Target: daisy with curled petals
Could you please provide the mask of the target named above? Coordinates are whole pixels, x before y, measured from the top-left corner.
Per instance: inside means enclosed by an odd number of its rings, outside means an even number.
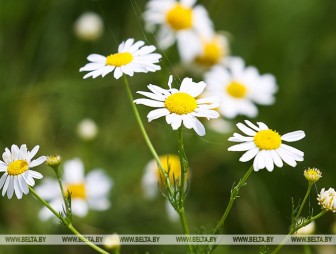
[[[254,104],[265,105],[270,105],[275,102],[274,95],[277,90],[276,82],[274,76],[268,74],[260,75],[256,68],[250,66],[246,67],[243,59],[236,57],[227,57],[225,61],[225,65],[215,65],[209,72],[205,74],[205,81],[208,85],[206,89],[206,94],[210,95],[214,94],[223,96],[223,102],[218,110],[225,118],[233,118],[239,115],[245,115],[249,117],[255,117],[258,113],[258,107]]]
[[[245,120],[246,125],[242,123],[238,123],[237,126],[247,137],[237,133],[233,133],[233,137],[229,137],[229,141],[241,143],[228,148],[229,151],[247,151],[240,157],[239,161],[245,162],[254,158],[253,167],[255,172],[265,168],[269,171],[273,171],[275,165],[278,167],[282,167],[284,162],[293,167],[297,166],[297,161],[303,161],[304,153],[297,149],[283,143],[283,141],[292,142],[300,140],[305,137],[305,133],[301,130],[288,133],[281,136],[276,131],[269,129],[267,125],[261,122],[258,122],[258,127],[249,121]]]
[[[201,94],[206,86],[207,85],[203,82],[194,83],[191,78],[184,78],[179,89],[172,88],[172,83],[173,79],[170,75],[168,85],[170,89],[167,90],[155,85],[151,84],[147,86],[151,92],[138,91],[137,93],[148,97],[134,100],[134,103],[141,104],[151,107],[158,108],[151,111],[147,116],[149,122],[155,119],[165,116],[166,122],[172,126],[173,130],[177,130],[182,124],[188,129],[194,129],[197,134],[201,136],[205,136],[205,129],[202,123],[196,117],[204,117],[208,119],[219,117],[219,113],[213,109],[219,106],[221,102],[221,98],[216,96],[197,99]]]
[[[80,68],[80,72],[85,71],[90,71],[84,77],[84,79],[90,77],[97,78],[95,77],[101,76],[103,77],[109,73],[114,71],[114,77],[118,79],[124,74],[131,76],[136,72],[140,72],[145,73],[150,72],[154,72],[161,69],[159,65],[155,65],[160,61],[161,55],[157,53],[152,53],[156,50],[155,46],[144,46],[144,42],[140,41],[134,42],[134,38],[131,38],[120,44],[118,49],[118,53],[113,54],[106,56],[107,57],[97,54],[90,54],[87,59],[91,62]]]
[[[2,155],[3,161],[0,160],[0,172],[4,172],[0,179],[0,190],[2,187],[2,195],[4,196],[7,191],[7,196],[9,199],[12,198],[14,191],[17,198],[21,199],[23,195],[29,193],[29,186],[34,186],[35,184],[34,178],[40,179],[44,176],[42,174],[30,169],[42,164],[46,160],[46,156],[41,156],[34,160],[31,159],[37,154],[39,149],[38,145],[33,148],[32,151],[28,151],[26,145],[24,144],[19,148],[18,146],[13,144],[10,151],[7,147]]]
[[[102,169],[95,169],[91,171],[85,176],[84,171],[84,166],[82,162],[78,157],[65,162],[64,167],[62,183],[63,183],[65,195],[69,192],[71,193],[71,205],[72,213],[80,217],[84,217],[90,209],[102,211],[107,209],[110,207],[110,203],[108,199],[108,195],[113,185],[112,180],[108,178]],[[54,179],[45,178],[43,183],[36,187],[36,192],[44,199],[48,201],[55,210],[61,212],[64,206],[63,197],[59,187],[58,181]],[[46,220],[53,216],[51,212],[47,207],[43,207],[39,214],[40,220]]]
[[[336,191],[332,188],[327,189],[329,190],[325,190],[325,188],[323,188],[317,198],[319,205],[321,205],[322,209],[324,209],[328,211],[336,212]]]
[[[144,17],[146,24],[146,29],[150,32],[154,32],[157,26],[159,27],[157,35],[159,47],[163,49],[167,49],[177,41],[177,46],[182,59],[191,59],[195,52],[198,52],[203,47],[198,39],[201,36],[209,37],[213,29],[213,25],[205,8],[200,5],[195,5],[197,0],[150,0],[147,5],[144,13]]]

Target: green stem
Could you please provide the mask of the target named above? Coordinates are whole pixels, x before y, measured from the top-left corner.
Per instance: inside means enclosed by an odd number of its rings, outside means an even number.
[[[185,153],[183,141],[183,129],[182,125],[179,129],[179,133],[178,137],[179,141],[179,153],[181,168],[181,174],[179,190],[179,194],[178,212],[183,231],[185,235],[189,235],[190,233],[185,214],[184,204],[185,198],[185,183],[186,179],[185,178],[187,172],[188,162],[187,164],[187,159]],[[188,245],[190,252],[193,252],[193,248],[192,245]]]
[[[69,215],[71,211],[68,210],[70,209],[69,206],[68,201],[66,197],[66,192],[65,194],[62,182],[61,177],[58,170],[56,171],[55,171],[57,178],[57,179],[62,195],[65,206],[65,210],[66,208],[67,215]]]
[[[249,176],[252,172],[253,170],[253,166],[251,166],[248,171],[247,171],[243,177],[235,187],[231,190],[230,199],[225,211],[216,227],[213,232],[213,234],[218,234],[221,229],[222,228],[229,213],[231,209],[233,204],[239,193],[240,188],[244,186]]]
[[[50,206],[50,204],[40,197],[36,191],[30,186],[29,187],[29,188],[33,195],[45,206],[59,219],[68,227],[70,231],[71,231],[77,236],[90,247],[99,253],[105,254],[109,254],[110,253],[102,249],[96,245],[91,242],[87,239],[81,234],[76,230],[72,224],[61,216],[54,208]]]
[[[295,227],[297,225],[299,217],[308,198],[313,184],[310,181],[306,192],[306,193],[302,202],[300,205],[299,210],[296,215],[294,221],[293,220],[292,224],[291,228]]]
[[[149,149],[152,154],[158,165],[159,169],[163,176],[165,176],[167,186],[169,191],[172,193],[168,174],[167,173],[164,169],[162,165],[161,161],[156,151],[151,142],[145,129],[139,113],[135,103],[133,102],[134,100],[132,93],[129,86],[128,80],[126,76],[127,75],[123,75],[124,83],[126,91],[128,97],[136,119],[142,134]]]
[[[276,254],[286,243],[291,235],[293,234],[301,228],[307,225],[313,221],[314,221],[324,215],[327,211],[328,210],[322,210],[320,213],[315,216],[312,217],[308,220],[307,220],[298,226],[292,228],[288,234],[284,239],[271,254]]]

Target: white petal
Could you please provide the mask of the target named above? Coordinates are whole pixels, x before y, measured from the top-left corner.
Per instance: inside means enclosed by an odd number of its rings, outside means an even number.
[[[256,132],[251,129],[243,124],[242,123],[238,123],[237,126],[241,131],[247,135],[251,136],[255,136],[256,134]]]
[[[147,99],[138,99],[134,100],[134,103],[137,104],[141,104],[146,106],[155,107],[164,107],[164,103],[162,101],[158,101]]]
[[[255,158],[254,162],[256,165],[255,170],[257,171],[266,167],[265,152],[264,150],[260,150],[257,154]]]
[[[40,173],[32,170],[28,170],[28,174],[32,177],[38,179],[42,179],[43,177],[44,176]]]
[[[303,155],[305,154],[301,151],[293,147],[289,146],[285,144],[281,144],[281,147],[286,150],[290,152],[291,153],[295,154],[301,157],[305,156]]]
[[[183,125],[188,129],[194,128],[192,127],[195,125],[194,118],[190,115],[182,115]]]
[[[259,127],[258,127],[252,123],[248,120],[245,120],[245,123],[251,128],[256,131],[259,131],[260,130]]]
[[[10,200],[12,198],[14,191],[14,179],[15,177],[13,176],[9,178],[11,179],[10,180],[8,186],[7,192],[7,196]]]
[[[6,180],[4,184],[2,192],[2,196],[4,196],[5,195],[9,185],[10,181],[10,180],[12,176],[8,175],[6,178]]]
[[[278,153],[276,152],[278,151],[272,150],[271,149],[271,153],[273,161],[276,166],[280,168],[283,166],[283,163]]]
[[[228,151],[246,151],[252,149],[256,147],[255,143],[252,141],[248,141],[250,142],[245,142],[240,144],[234,145],[228,148]]]
[[[151,121],[156,119],[167,115],[170,114],[169,110],[168,110],[165,108],[158,108],[160,109],[156,109],[149,112],[147,116],[149,122],[151,122]]]
[[[194,128],[193,128],[198,135],[200,136],[204,136],[206,132],[205,133],[205,128],[203,124],[196,118],[194,118],[195,122]]]
[[[181,126],[182,122],[182,117],[180,115],[176,115],[172,118],[172,122],[171,125],[174,131],[175,130],[176,130]]]
[[[18,177],[15,177],[14,180],[14,188],[15,194],[18,199],[21,199],[23,195],[23,193],[21,189],[19,184],[19,180]]]
[[[123,74],[120,67],[116,67],[114,71],[114,77],[117,79],[119,79],[122,75]]]
[[[279,155],[284,162],[293,167],[295,167],[297,164],[295,160],[290,156],[290,154],[280,147],[276,150]]]
[[[40,165],[46,161],[46,156],[42,156],[34,160],[29,163],[29,167],[35,167],[39,165]]]
[[[28,194],[29,193],[29,189],[27,184],[24,179],[22,175],[18,175],[19,184],[21,189],[24,194]]]
[[[64,168],[63,177],[64,181],[67,183],[73,184],[82,183],[85,181],[84,172],[84,166],[82,161],[78,158],[74,158],[74,159],[66,161],[64,164]]]
[[[29,161],[36,155],[39,149],[39,145],[37,145],[31,150],[33,151],[29,152],[27,159]]]
[[[1,177],[0,180],[0,190],[4,184],[6,180],[8,175],[6,171]]]
[[[87,215],[88,211],[88,206],[86,201],[81,199],[75,198],[72,201],[72,210],[73,214],[77,215],[78,216],[83,217]]]
[[[18,146],[17,146],[13,144],[11,147],[11,152],[13,161],[14,160],[18,160],[19,158],[19,150]]]
[[[151,93],[150,92],[138,91],[137,92],[137,93],[145,96],[151,99],[156,100],[163,101],[167,98],[164,95]]]
[[[266,168],[269,172],[272,172],[274,168],[274,165],[271,152],[273,150],[266,150],[264,153],[264,157]]]
[[[91,61],[89,62],[101,63],[105,63],[106,61],[106,57],[98,54],[90,54],[87,58],[87,60]]]
[[[184,78],[182,82],[180,87],[180,91],[183,92],[187,93],[192,96],[195,97],[199,96],[203,91],[206,86],[206,83],[202,81],[197,83],[193,82],[191,78]]]
[[[254,157],[255,157],[258,152],[259,152],[259,148],[257,147],[255,147],[247,151],[240,157],[239,161],[244,162],[246,162],[250,160]]]
[[[305,137],[305,132],[301,130],[297,131],[296,131],[285,134],[281,136],[281,139],[288,142],[292,142],[300,140]]]
[[[27,147],[24,143],[22,146],[21,144],[20,150],[19,159],[24,160],[27,158],[28,152]]]
[[[261,122],[257,122],[258,125],[260,130],[265,130],[269,129],[267,125]]]

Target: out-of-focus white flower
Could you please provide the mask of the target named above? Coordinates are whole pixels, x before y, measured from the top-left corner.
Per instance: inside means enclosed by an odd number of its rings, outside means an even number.
[[[157,26],[159,27],[157,35],[159,46],[160,48],[165,49],[173,45],[176,40],[179,53],[182,59],[186,61],[192,60],[193,56],[203,48],[198,38],[201,36],[209,37],[213,30],[213,25],[205,8],[200,5],[196,5],[196,0],[182,0],[178,1],[174,0],[152,0],[148,2],[144,16],[146,24],[146,29],[150,32],[154,32]]]
[[[18,146],[13,144],[10,151],[7,147],[2,155],[3,161],[0,160],[0,172],[4,172],[0,179],[0,190],[2,187],[2,197],[7,193],[7,197],[11,199],[14,193],[18,199],[22,198],[23,194],[29,194],[29,186],[34,186],[35,182],[34,178],[40,179],[44,176],[36,171],[30,169],[37,166],[45,162],[47,156],[41,156],[33,161],[32,159],[37,153],[39,149],[38,145],[33,148],[32,151],[28,151],[26,145],[24,144],[19,148]]]
[[[312,221],[312,222],[296,231],[295,234],[302,235],[309,235],[314,234],[316,226],[316,225],[315,221]]]
[[[98,128],[96,124],[92,119],[87,118],[80,121],[77,127],[77,133],[79,137],[85,140],[91,140],[95,138],[97,134],[98,130]]]
[[[107,209],[110,207],[110,203],[108,199],[108,195],[113,185],[113,181],[106,175],[102,169],[94,169],[85,176],[84,171],[84,166],[82,162],[79,158],[75,158],[64,163],[63,178],[62,182],[66,196],[69,191],[71,194],[71,201],[72,213],[83,218],[87,214],[89,209],[102,211]],[[64,204],[62,195],[57,180],[48,178],[45,178],[42,184],[36,187],[36,192],[44,199],[49,202],[52,207],[57,211],[62,212]],[[39,213],[40,220],[46,220],[54,215],[44,206]]]
[[[336,212],[336,193],[334,189],[332,188],[327,189],[329,190],[325,190],[325,188],[323,188],[317,198],[319,205],[321,205],[322,209],[325,209],[329,211]]]
[[[227,37],[223,34],[218,33],[214,33],[211,37],[207,38],[208,37],[202,37],[200,38],[202,46],[201,51],[194,56],[193,62],[194,62],[201,67],[206,69],[219,64],[224,64],[225,60],[229,53],[229,43]]]
[[[219,133],[225,134],[230,133],[233,131],[233,124],[229,121],[225,119],[220,117],[221,118],[211,119],[207,124],[207,126],[211,129]]]
[[[188,129],[194,129],[197,134],[201,136],[205,136],[205,129],[202,123],[196,118],[200,117],[204,117],[208,119],[217,118],[219,117],[219,113],[213,109],[219,106],[222,101],[220,97],[216,96],[205,98],[201,98],[197,99],[197,97],[201,95],[206,85],[203,81],[197,83],[193,82],[191,78],[185,78],[183,79],[179,90],[171,87],[173,79],[170,75],[168,83],[169,89],[167,90],[155,85],[151,84],[147,86],[151,92],[138,91],[137,93],[148,97],[134,100],[134,103],[156,108],[147,114],[148,121],[150,121],[165,116],[166,122],[172,126],[173,130],[177,130],[182,124]]]
[[[92,12],[86,12],[79,16],[74,25],[74,31],[76,35],[79,38],[83,40],[93,41],[96,40],[101,37],[102,34],[104,29],[104,26],[102,18],[97,14]]]
[[[228,151],[246,151],[239,160],[245,162],[254,158],[253,167],[255,172],[265,168],[269,171],[273,171],[275,165],[278,167],[282,167],[284,162],[293,167],[297,166],[297,161],[303,161],[304,157],[304,153],[302,151],[283,143],[283,141],[290,142],[298,141],[305,137],[305,133],[301,130],[288,133],[280,136],[278,132],[268,128],[268,126],[261,122],[257,122],[258,126],[245,119],[245,124],[239,122],[237,126],[246,136],[242,136],[241,134],[235,133],[229,139],[229,141],[241,143],[232,146],[228,148]]]
[[[113,250],[118,249],[120,249],[121,245],[120,240],[120,236],[118,234],[114,233],[114,234],[106,236],[103,240],[103,244],[105,248]]]
[[[219,111],[225,118],[233,118],[239,115],[245,115],[249,117],[254,117],[258,114],[258,110],[255,104],[266,105],[270,105],[275,102],[274,95],[277,91],[277,87],[274,76],[268,74],[260,75],[258,71],[255,67],[245,67],[245,63],[241,58],[235,57],[226,57],[225,66],[219,65],[212,68],[209,72],[205,74],[205,81],[207,85],[205,93],[210,96],[213,95],[219,95],[223,97],[223,103],[219,106]]]
[[[118,48],[118,53],[111,54],[106,57],[98,54],[91,54],[86,58],[91,62],[80,68],[80,72],[85,71],[89,71],[83,78],[85,79],[89,77],[95,78],[99,76],[103,77],[109,73],[114,72],[114,78],[118,79],[124,74],[131,76],[135,73],[142,72],[140,73],[154,72],[162,68],[157,64],[161,58],[161,55],[157,53],[153,53],[156,49],[156,47],[151,45],[149,46],[144,46],[144,42],[140,41],[134,42],[134,38],[131,38],[121,43]]]

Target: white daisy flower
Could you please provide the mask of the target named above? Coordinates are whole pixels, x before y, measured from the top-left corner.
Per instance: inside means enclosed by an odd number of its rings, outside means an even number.
[[[110,203],[108,199],[108,195],[113,184],[112,180],[108,178],[102,169],[95,169],[91,171],[85,176],[84,173],[84,167],[82,161],[78,158],[77,158],[64,162],[63,178],[62,182],[65,193],[71,192],[71,199],[72,213],[80,217],[83,217],[87,215],[89,209],[102,211],[107,209],[110,207]],[[58,181],[54,179],[45,178],[43,184],[36,187],[36,192],[44,199],[49,202],[52,207],[57,211],[62,212],[64,205],[62,194],[59,187]],[[46,207],[43,207],[39,214],[40,220],[46,220],[54,216]]]
[[[265,168],[271,172],[274,168],[274,164],[278,167],[282,167],[284,162],[293,167],[297,166],[297,161],[303,161],[304,153],[297,149],[283,143],[283,141],[290,142],[298,141],[305,137],[305,133],[301,130],[288,133],[280,136],[278,132],[268,128],[266,124],[258,122],[258,127],[247,120],[245,120],[246,126],[242,123],[238,123],[237,126],[246,136],[242,136],[241,134],[235,133],[229,139],[229,141],[241,143],[228,148],[228,151],[247,151],[240,157],[239,161],[245,162],[254,158],[253,166],[255,171]]]
[[[80,72],[85,71],[90,71],[84,77],[84,79],[90,77],[96,78],[101,75],[103,77],[109,73],[114,71],[114,76],[117,80],[124,74],[131,76],[136,72],[140,72],[145,73],[150,72],[154,72],[161,69],[159,65],[155,65],[160,61],[161,55],[157,53],[152,53],[156,50],[155,46],[144,46],[144,41],[138,41],[134,43],[134,39],[131,38],[120,44],[118,49],[118,53],[113,54],[106,56],[107,57],[97,54],[90,54],[87,59],[91,62],[80,68]]]
[[[209,37],[211,34],[213,29],[213,25],[205,8],[200,5],[195,5],[197,0],[182,0],[178,1],[174,0],[152,0],[148,2],[144,17],[146,24],[146,29],[150,32],[154,32],[156,27],[160,26],[157,34],[159,47],[163,49],[166,49],[171,46],[177,41],[177,46],[182,59],[187,59],[191,60],[192,56],[201,49],[201,44],[199,43],[198,36],[202,36]]]
[[[311,222],[305,226],[300,228],[301,229],[299,229],[293,234],[302,235],[309,235],[314,234],[316,228],[316,224],[315,221],[313,221]],[[302,222],[303,220],[303,218],[299,218],[299,220],[297,221]]]
[[[193,61],[198,65],[204,68],[208,68],[225,62],[225,60],[229,53],[229,43],[227,38],[225,35],[218,33],[214,33],[211,37],[207,38],[208,37],[202,37],[200,38],[202,46],[201,51],[197,53],[194,57]]]
[[[94,41],[98,39],[102,35],[104,28],[104,26],[102,18],[97,14],[93,12],[85,12],[77,19],[74,25],[74,31],[78,38],[89,41]]]
[[[98,132],[98,127],[95,121],[89,118],[85,118],[80,121],[77,126],[77,132],[78,136],[84,140],[91,140],[95,138]]]
[[[196,99],[196,97],[200,96],[206,86],[207,85],[203,82],[194,83],[191,78],[184,78],[182,82],[179,90],[171,87],[173,79],[170,75],[168,85],[170,89],[167,90],[155,85],[151,84],[147,86],[151,92],[138,91],[137,93],[142,94],[150,99],[143,98],[134,100],[134,103],[141,104],[152,107],[157,108],[157,109],[151,111],[147,116],[149,122],[155,119],[165,116],[166,118],[166,122],[172,126],[173,130],[178,129],[182,124],[189,129],[194,129],[197,134],[201,136],[205,135],[205,129],[202,123],[196,117],[205,117],[208,119],[219,117],[219,113],[213,109],[219,106],[221,102],[221,98],[216,96],[205,98]]]
[[[46,160],[46,156],[41,156],[33,161],[32,159],[37,153],[39,149],[38,145],[33,148],[32,151],[28,151],[26,145],[24,144],[19,148],[18,146],[13,144],[10,151],[7,147],[2,155],[3,161],[0,160],[0,172],[4,172],[0,179],[0,190],[2,187],[2,197],[7,193],[7,198],[12,198],[14,191],[17,198],[21,199],[23,195],[29,193],[29,186],[34,186],[35,184],[34,178],[40,179],[44,176],[42,174],[30,169],[42,164]]]
[[[255,67],[245,67],[244,61],[240,58],[234,57],[227,57],[225,66],[218,65],[212,68],[209,72],[205,74],[205,81],[208,85],[206,91],[206,93],[210,95],[214,94],[223,96],[223,102],[219,108],[219,112],[226,118],[233,118],[239,115],[245,115],[249,117],[254,117],[258,114],[258,110],[255,104],[266,105],[270,105],[275,102],[274,95],[277,90],[276,82],[274,76],[268,74],[260,75]]]
[[[317,198],[319,205],[321,205],[322,208],[333,212],[336,212],[336,193],[334,189],[332,188],[327,189],[329,190],[325,190],[325,188],[323,188]]]
[[[145,171],[142,180],[141,184],[144,195],[146,199],[153,200],[160,193],[159,188],[164,188],[162,181],[164,176],[162,176],[158,168],[157,163],[154,159],[150,160],[145,167]],[[181,168],[179,156],[170,154],[160,156],[160,160],[162,165],[164,169],[165,169],[167,173],[169,168],[169,176],[170,182],[173,186],[174,182],[178,183],[180,179],[181,173]],[[168,200],[166,200],[165,208],[169,219],[172,221],[177,221],[179,217],[177,213]],[[190,174],[186,174],[186,179],[190,179]]]

